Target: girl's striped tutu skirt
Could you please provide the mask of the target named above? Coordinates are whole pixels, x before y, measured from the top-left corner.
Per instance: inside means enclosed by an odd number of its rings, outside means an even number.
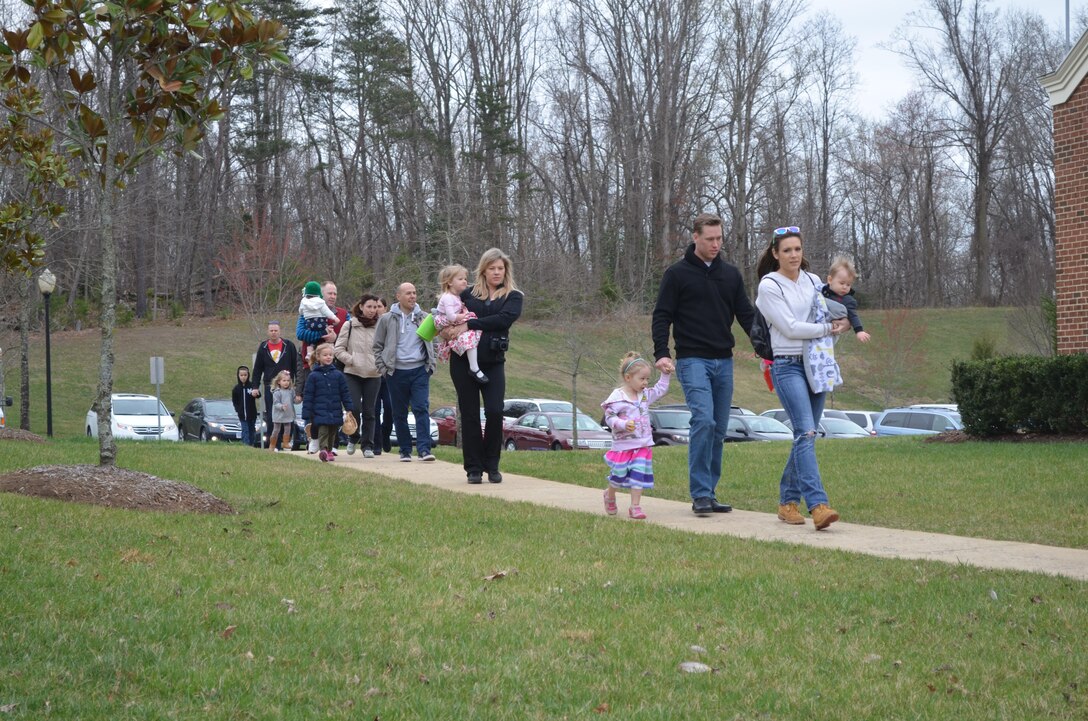
[[[651,489],[654,485],[654,481],[652,465],[652,447],[643,447],[629,450],[609,450],[604,456],[604,460],[611,470],[607,480],[610,486],[620,488]]]

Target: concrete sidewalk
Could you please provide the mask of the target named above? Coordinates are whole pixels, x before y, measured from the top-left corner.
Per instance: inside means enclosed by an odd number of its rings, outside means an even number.
[[[840,522],[821,532],[815,532],[809,518],[804,527],[781,523],[774,514],[739,510],[709,517],[697,517],[691,512],[690,503],[666,500],[650,496],[643,497],[642,506],[649,518],[644,521],[631,521],[625,517],[625,499],[621,498],[617,522],[648,523],[693,533],[718,534],[765,541],[777,541],[892,558],[928,560],[1002,570],[1026,571],[1062,576],[1084,581],[1088,579],[1088,550],[1083,550],[1008,541],[999,541],[876,527]],[[603,515],[602,490],[503,472],[503,483],[474,485],[467,484],[464,471],[459,465],[441,461],[423,463],[416,458],[410,463],[400,462],[396,453],[387,453],[373,459],[364,459],[360,451],[349,457],[342,448],[332,465],[372,473],[456,492],[496,498],[509,501],[521,501],[567,510]],[[301,452],[291,454],[318,461],[317,456]]]

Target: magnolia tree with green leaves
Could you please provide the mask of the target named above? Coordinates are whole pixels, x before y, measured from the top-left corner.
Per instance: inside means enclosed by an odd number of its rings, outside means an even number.
[[[27,195],[24,202],[33,214],[35,201],[48,214],[48,186],[67,182],[65,159],[75,169],[94,201],[101,256],[102,335],[99,379],[94,407],[98,416],[100,465],[113,465],[117,451],[110,427],[117,264],[114,218],[129,177],[154,152],[196,152],[209,123],[224,117],[229,87],[236,79],[251,77],[255,66],[270,62],[290,62],[282,48],[287,32],[278,22],[255,17],[243,2],[178,2],[174,0],[129,0],[110,2],[27,0],[31,15],[22,27],[4,29],[0,53],[0,89],[3,93],[3,110],[24,121],[23,131],[0,136],[0,157],[26,165],[23,138],[46,130],[59,138],[59,147],[40,149],[38,168],[49,167],[49,174],[26,173],[27,183],[41,190],[38,196]],[[41,262],[41,239],[0,217],[0,250],[14,252],[14,267],[33,267]],[[53,136],[48,134],[41,140],[46,146]]]

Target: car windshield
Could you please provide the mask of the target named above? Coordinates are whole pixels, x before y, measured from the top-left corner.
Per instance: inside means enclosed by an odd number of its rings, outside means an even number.
[[[169,415],[169,411],[159,402],[155,398],[139,399],[117,399],[112,402],[112,411],[114,415],[143,416]]]
[[[849,433],[861,435],[869,435],[864,429],[851,421],[837,418],[824,417],[821,422],[829,432],[838,434]]]
[[[577,415],[578,431],[601,431],[601,426],[591,418],[585,415]],[[550,417],[556,430],[565,431],[572,431],[572,418],[568,415],[552,415]]]
[[[569,412],[573,409],[569,402],[543,402],[539,404],[539,412]]]
[[[659,428],[666,429],[690,429],[691,415],[691,411],[658,411],[656,415]]]
[[[791,434],[790,429],[782,423],[770,417],[758,416],[746,417],[745,418],[751,430],[756,432],[771,433],[784,433]]]
[[[208,401],[206,405],[206,415],[211,416],[231,416],[235,415],[235,411],[232,402],[223,400],[217,400],[213,401]]]

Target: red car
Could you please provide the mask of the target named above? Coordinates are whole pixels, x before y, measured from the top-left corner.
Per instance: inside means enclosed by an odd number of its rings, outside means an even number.
[[[524,415],[505,428],[505,450],[572,450],[573,432],[573,420],[570,412],[532,412]],[[578,448],[608,450],[612,445],[611,433],[587,415],[577,414]]]
[[[456,409],[452,406],[441,406],[430,413],[431,417],[435,422],[438,428],[438,444],[443,445],[456,445]],[[481,430],[483,430],[485,425],[485,419],[484,412],[481,408],[480,415]]]

